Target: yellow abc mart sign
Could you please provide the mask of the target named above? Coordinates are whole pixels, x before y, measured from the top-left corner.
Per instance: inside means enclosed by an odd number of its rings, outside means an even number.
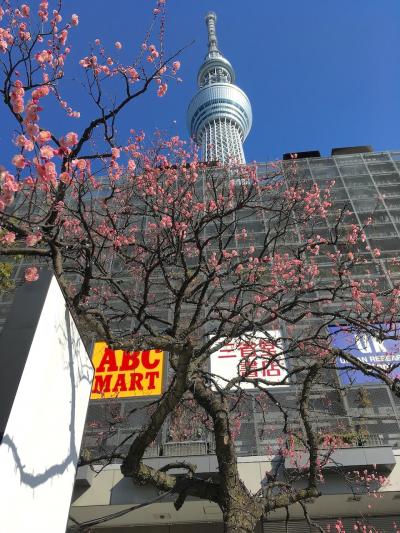
[[[108,347],[105,342],[97,342],[94,347],[92,357],[95,373],[91,395],[91,399],[117,398],[152,396],[161,395],[162,389],[164,353],[160,350],[155,349],[144,351],[136,351],[130,352],[123,350],[114,350]]]

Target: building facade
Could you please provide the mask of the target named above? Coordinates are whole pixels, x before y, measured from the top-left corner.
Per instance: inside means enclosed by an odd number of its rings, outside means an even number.
[[[337,450],[335,462],[326,474],[327,481],[321,488],[323,496],[309,506],[310,515],[323,525],[330,524],[339,516],[352,527],[361,516],[382,531],[391,531],[398,514],[398,500],[400,496],[400,400],[382,383],[366,380],[359,376],[349,380],[338,369],[327,373],[325,382],[313,390],[311,402],[314,427],[323,432],[335,434],[345,442],[346,449]],[[322,186],[333,181],[332,195],[335,210],[350,209],[349,223],[363,226],[372,213],[375,223],[365,226],[367,244],[370,250],[365,252],[365,261],[354,275],[376,281],[380,287],[390,287],[400,275],[392,265],[392,259],[398,256],[400,245],[400,152],[374,152],[368,147],[335,149],[330,157],[321,157],[318,152],[283,155],[283,166],[295,166],[299,179]],[[236,441],[240,472],[250,490],[258,490],[263,482],[265,473],[273,467],[275,459],[271,451],[282,436],[284,420],[280,409],[273,401],[261,409],[257,392],[248,391],[245,406],[241,405],[241,422]],[[82,454],[108,454],[134,430],[139,430],[148,415],[145,399],[94,400],[89,407]],[[80,522],[137,504],[158,496],[152,488],[140,489],[133,486],[131,480],[122,479],[118,464],[108,466],[97,478],[79,480],[70,515]],[[153,466],[184,459],[197,464],[199,473],[210,475],[217,470],[212,434],[195,422],[190,426],[183,417],[196,417],[190,412],[180,414],[186,432],[178,432],[176,419],[167,420],[153,447],[147,451],[146,461]],[[173,508],[172,497],[161,502],[129,513],[106,523],[112,532],[115,526],[142,528],[159,526],[161,531],[188,531],[197,527],[202,531],[222,531],[221,516],[217,506],[208,502],[190,501],[178,512]],[[379,489],[377,500],[366,494],[355,494],[348,477],[351,471],[373,469],[373,464],[381,475],[387,476],[391,482]],[[272,394],[288,415],[289,424],[293,431],[301,430],[296,409],[301,388],[294,380],[288,386],[274,389]],[[260,245],[268,228],[268,221],[249,217],[244,223],[255,246]],[[267,531],[284,531],[284,513],[277,512],[262,526]],[[301,508],[292,513],[293,522],[290,531],[302,531]],[[268,163],[258,165],[259,176],[267,175],[269,167]],[[321,255],[320,270],[329,272],[330,264],[325,265]],[[122,454],[128,450],[129,440],[117,450]],[[322,226],[314,229],[322,236],[329,226]],[[292,233],[292,243],[300,242],[300,236]],[[379,258],[371,252],[380,249]],[[291,465],[287,463],[285,467],[289,473]]]

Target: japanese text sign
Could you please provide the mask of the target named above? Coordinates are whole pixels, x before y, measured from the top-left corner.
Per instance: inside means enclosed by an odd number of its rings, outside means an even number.
[[[287,375],[286,363],[282,352],[281,339],[281,333],[277,329],[266,333],[260,332],[256,332],[241,338],[233,339],[211,355],[211,373],[215,375],[214,379],[219,386],[224,387],[228,381],[237,376],[242,376],[252,379],[260,378],[272,384],[281,382]],[[239,388],[246,389],[250,389],[254,388],[254,384],[249,382],[241,382]],[[259,384],[262,387],[267,385]]]
[[[362,362],[366,364],[386,370],[391,366],[397,365],[400,366],[400,342],[394,339],[390,339],[381,341],[371,335],[364,333],[353,332],[349,326],[329,326],[328,329],[331,336],[331,340],[332,346],[348,353]],[[381,381],[379,379],[366,375],[361,370],[349,368],[351,364],[343,358],[338,356],[336,362],[339,374],[342,385],[361,384]],[[392,377],[399,373],[398,367],[391,374]],[[383,323],[379,327],[384,331],[387,329]]]
[[[95,374],[92,388],[91,399],[116,398],[151,396],[156,396],[162,394],[163,365],[164,353],[160,350],[134,351],[114,350],[110,348],[103,342],[97,342],[94,347],[92,359],[95,370]]]

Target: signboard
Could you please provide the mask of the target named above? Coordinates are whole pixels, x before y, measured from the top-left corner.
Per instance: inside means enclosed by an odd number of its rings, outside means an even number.
[[[95,368],[95,374],[92,388],[91,399],[117,398],[152,396],[161,395],[162,389],[164,352],[156,349],[141,351],[112,350],[105,342],[97,342],[94,347],[92,361]]]
[[[261,332],[257,332],[249,336],[232,340],[224,346],[212,354],[210,359],[211,365],[211,373],[215,375],[215,382],[223,388],[229,380],[237,376],[245,376],[251,379],[259,378],[267,381],[272,384],[281,382],[287,375],[286,363],[282,352],[281,339],[281,334],[279,330],[273,330],[265,334]],[[246,389],[254,389],[254,384],[246,382],[242,382],[239,388]],[[259,385],[262,387],[266,385]]]
[[[394,365],[400,365],[400,342],[397,340],[388,340],[380,341],[374,337],[368,334],[355,332],[348,326],[329,326],[328,329],[331,336],[331,342],[333,347],[340,349],[348,353],[362,362],[378,368],[387,369]],[[360,370],[347,369],[350,365],[345,359],[338,357],[336,362],[340,378],[342,385],[373,383],[381,382],[379,379],[366,375]],[[399,368],[392,372],[391,377],[399,373]],[[383,323],[380,327],[385,328]]]

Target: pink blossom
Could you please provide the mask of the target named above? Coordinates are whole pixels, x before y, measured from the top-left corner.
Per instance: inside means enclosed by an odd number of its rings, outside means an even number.
[[[42,0],[39,6],[40,8],[38,12],[38,14],[42,21],[45,22],[48,20],[48,4],[47,0]]]
[[[7,232],[1,237],[1,241],[5,244],[12,244],[15,242],[16,234],[13,232]]]
[[[19,80],[17,80],[12,88],[10,92],[10,98],[14,112],[21,114],[24,110],[24,99],[23,99],[25,92],[22,82]],[[0,40],[1,38],[1,27],[0,29]],[[1,43],[0,48],[1,50]]]
[[[41,130],[43,131],[40,131],[36,139],[39,144],[45,144],[45,143],[50,141],[51,139],[51,132],[46,130]]]
[[[51,50],[43,50],[40,52],[35,54],[35,58],[40,64],[49,63],[51,62],[53,57],[52,52]]]
[[[33,282],[37,280],[39,278],[38,269],[35,267],[27,267],[25,270],[25,280],[29,282]]]
[[[24,26],[21,24],[19,32],[19,36],[21,40],[26,42],[31,40],[31,33],[27,31],[23,31],[22,27]]]
[[[62,172],[59,177],[61,182],[62,182],[68,185],[69,184],[70,184],[72,180],[71,175],[67,172]]]
[[[116,159],[120,157],[120,150],[118,149],[119,148],[113,147],[111,151],[112,157],[114,159]]]
[[[44,173],[43,177],[47,180],[52,181],[54,182],[57,176],[56,168],[54,163],[52,162],[46,162],[44,166]]]
[[[73,26],[77,26],[79,23],[79,18],[77,14],[73,14],[71,17],[71,23]]]
[[[17,168],[22,169],[25,167],[26,163],[24,156],[21,154],[16,154],[12,159],[12,164]]]
[[[68,132],[60,141],[61,145],[67,147],[71,147],[77,144],[79,139],[77,134],[74,132]]]
[[[158,54],[158,52],[154,51],[146,58],[148,62],[153,63]]]
[[[132,159],[131,158],[128,162],[128,168],[130,171],[134,171],[136,167],[136,164],[134,160]]]
[[[79,159],[77,160],[76,161],[76,165],[78,169],[82,171],[86,169],[87,165],[87,163],[85,159]]]
[[[166,228],[171,228],[172,226],[172,220],[170,216],[164,215],[161,220],[161,225]]]
[[[79,64],[84,68],[88,68],[97,64],[97,57],[95,56],[87,56],[85,57],[79,61]],[[65,106],[63,105],[63,107],[67,107]]]
[[[127,72],[129,76],[131,81],[134,82],[138,80],[139,79],[139,75],[135,68],[131,67],[127,69]]]
[[[68,31],[64,29],[64,30],[61,31],[58,38],[59,38],[60,44],[64,46],[66,43],[68,35]]]
[[[34,147],[33,143],[23,135],[21,134],[19,135],[18,135],[15,141],[15,144],[20,147],[27,151],[32,151]]]
[[[25,241],[28,247],[29,246],[35,246],[42,238],[42,234],[39,232],[37,233],[30,234],[26,237]]]
[[[21,8],[21,12],[24,17],[29,17],[30,13],[31,12],[30,7],[25,4],[22,4]]]
[[[122,45],[121,42],[117,41],[116,43],[115,41],[115,47],[118,49],[122,49]]]
[[[175,61],[172,63],[172,67],[175,73],[177,71],[180,69],[181,65],[180,61]]]
[[[28,134],[31,138],[35,138],[39,133],[39,127],[38,125],[28,121],[27,123],[26,121],[26,129]]]
[[[53,10],[54,21],[58,23],[62,21],[62,17],[57,10]]]
[[[38,105],[33,101],[31,101],[33,100],[29,101],[26,107],[26,113],[25,122],[28,123],[34,123],[38,121],[39,119],[38,111],[39,111]],[[36,128],[38,129],[37,125]]]
[[[6,193],[11,192],[9,193],[17,192],[19,188],[18,184],[15,180],[15,178],[12,174],[6,173],[4,177],[3,178],[2,188]]]
[[[24,103],[23,99],[19,97],[20,98],[17,98],[12,101],[13,111],[18,114],[21,114],[24,110]]]
[[[376,248],[373,251],[373,253],[375,257],[379,257],[381,254],[381,253],[380,249]]]
[[[7,51],[8,46],[12,45],[14,41],[14,38],[8,29],[2,28],[0,28],[0,51],[4,53]]]
[[[52,147],[48,145],[44,145],[46,146],[41,147],[40,152],[41,157],[45,159],[52,159],[54,156],[54,151]]]
[[[160,84],[157,91],[157,95],[160,97],[163,97],[167,91],[168,87],[167,83],[163,83],[161,84]]]

